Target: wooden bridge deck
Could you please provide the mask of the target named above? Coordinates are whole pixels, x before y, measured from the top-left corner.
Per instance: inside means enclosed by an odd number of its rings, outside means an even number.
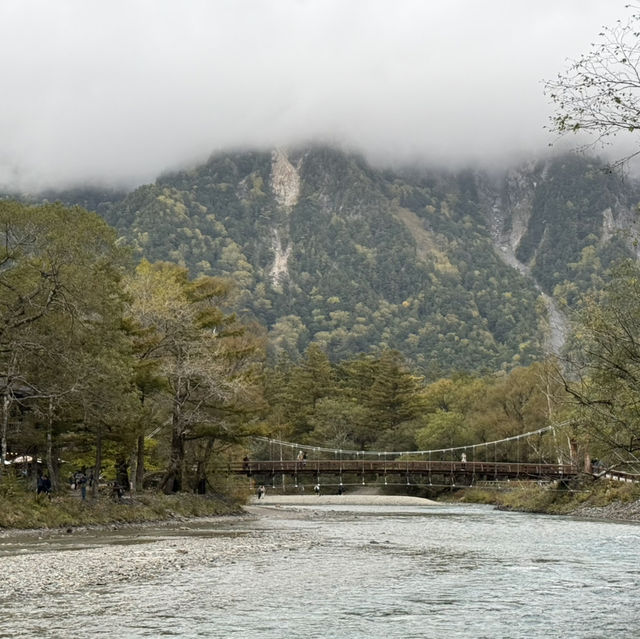
[[[455,461],[393,460],[369,460],[365,459],[347,460],[309,460],[305,462],[289,460],[250,461],[248,465],[243,461],[231,463],[228,470],[233,473],[265,476],[278,474],[299,475],[340,475],[344,474],[377,475],[402,475],[413,476],[417,475],[464,476],[492,479],[568,479],[579,474],[574,466],[566,464],[519,463],[476,461],[467,462]]]

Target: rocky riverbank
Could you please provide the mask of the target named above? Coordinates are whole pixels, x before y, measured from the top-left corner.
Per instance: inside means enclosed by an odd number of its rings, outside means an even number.
[[[569,513],[572,516],[596,519],[623,521],[640,521],[640,499],[629,503],[614,502],[604,506],[592,506],[586,505],[576,509]]]
[[[460,491],[457,500],[464,502],[491,504],[502,510],[537,513],[616,521],[640,521],[640,486],[630,483],[602,480],[595,481],[589,478],[562,485],[558,484],[541,485],[533,484],[517,486],[507,490],[491,490],[486,488],[471,488]]]

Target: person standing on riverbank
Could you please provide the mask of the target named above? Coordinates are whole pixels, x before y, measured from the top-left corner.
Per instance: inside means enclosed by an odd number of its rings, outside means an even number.
[[[264,485],[261,484],[258,489],[257,494],[258,501],[264,497],[265,493],[265,489]]]
[[[38,478],[37,489],[37,496],[43,493],[50,497],[51,485],[51,481],[46,473],[44,473]]]
[[[86,468],[84,467],[76,474],[75,481],[76,487],[79,487],[81,492],[81,498],[84,502],[86,499],[86,487],[87,483]]]

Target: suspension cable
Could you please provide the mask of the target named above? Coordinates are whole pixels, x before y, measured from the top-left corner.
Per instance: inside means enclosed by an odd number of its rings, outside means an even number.
[[[569,420],[558,424],[554,424],[529,432],[493,441],[447,448],[419,450],[391,451],[373,451],[339,449],[300,444],[262,436],[255,436],[251,439],[277,445],[323,453],[355,455],[357,459],[360,455],[365,456],[374,456],[378,455],[382,452],[386,455],[392,455],[399,456],[433,454],[431,453],[452,454],[455,452],[471,449],[473,452],[476,448],[487,447],[503,443],[517,441],[524,439],[550,431],[572,424],[574,420]]]

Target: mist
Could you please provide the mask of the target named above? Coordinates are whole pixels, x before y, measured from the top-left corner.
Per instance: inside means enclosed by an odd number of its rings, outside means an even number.
[[[287,146],[313,139],[358,150],[378,164],[420,162],[450,167],[469,163],[493,165],[545,152],[554,139],[545,128],[552,108],[543,94],[543,80],[552,78],[588,48],[602,28],[626,16],[625,2],[586,0],[518,2],[511,0],[402,0],[194,0],[184,3],[165,0],[56,0],[5,0],[0,6],[0,19],[3,29],[0,51],[3,98],[0,102],[0,185],[5,189],[33,190],[87,183],[128,187],[154,180],[160,173],[205,160],[210,154],[233,148]]]

